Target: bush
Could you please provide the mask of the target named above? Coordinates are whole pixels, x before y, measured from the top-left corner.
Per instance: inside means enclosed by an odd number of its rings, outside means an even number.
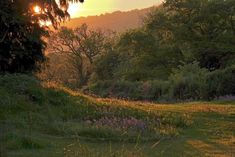
[[[100,81],[96,83],[89,86],[88,88],[88,92],[94,94],[98,95],[102,97],[112,97],[125,99],[138,100],[158,100],[162,98],[166,93],[168,87],[168,83],[164,81],[152,81],[140,82],[120,81],[114,81],[111,80],[107,81]]]
[[[169,81],[171,85],[169,90],[170,94],[170,98],[171,97],[176,100],[198,100],[204,98],[206,87],[206,76],[208,72],[206,69],[204,69],[200,68],[198,63],[197,62],[193,62],[193,63],[183,65],[178,67],[180,68],[173,70],[173,74],[170,76]]]
[[[166,81],[155,80],[153,81],[147,81],[142,83],[141,86],[142,99],[147,100],[162,100],[166,98],[169,86],[168,82]]]
[[[133,98],[137,98],[141,95],[138,95],[139,91],[139,83],[137,82],[119,81],[116,81],[108,80],[106,81],[98,81],[98,82],[93,84],[88,87],[89,88],[88,90],[90,93],[98,95],[102,97],[113,97],[127,99]]]
[[[220,96],[235,95],[235,66],[231,66],[231,67],[221,70],[217,70],[212,72],[208,74],[206,79],[207,85],[207,93],[206,97],[209,99],[212,99]]]
[[[88,93],[90,93],[104,97],[111,97],[124,99],[139,100],[162,101],[180,101],[184,100],[188,101],[197,100],[210,100],[217,97],[224,96],[231,96],[235,95],[235,66],[230,67],[225,69],[210,72],[206,69],[200,67],[197,61],[192,63],[180,66],[176,69],[174,69],[171,75],[167,81],[154,80],[144,81],[146,82],[138,81],[134,82],[126,81],[115,81],[113,80],[99,81],[91,85],[86,89]]]

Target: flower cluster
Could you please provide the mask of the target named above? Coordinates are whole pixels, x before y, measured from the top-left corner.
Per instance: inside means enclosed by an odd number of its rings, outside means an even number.
[[[235,100],[235,96],[233,95],[224,95],[226,96],[221,96],[216,99],[220,100],[229,101]]]
[[[137,119],[133,117],[128,117],[122,118],[114,116],[105,116],[98,119],[88,119],[84,122],[87,124],[91,124],[94,125],[98,127],[103,127],[101,126],[108,127],[109,127],[113,129],[130,130],[140,131],[143,132],[147,127],[147,123],[142,120]]]

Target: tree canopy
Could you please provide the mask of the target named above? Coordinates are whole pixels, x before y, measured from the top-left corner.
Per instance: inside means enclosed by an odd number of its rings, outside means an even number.
[[[62,20],[64,20],[70,16],[67,11],[69,3],[68,4],[69,0],[62,0],[58,1],[54,0],[44,0],[46,1],[38,0],[0,0],[0,30],[1,28],[0,37],[0,73],[4,73],[8,72],[12,73],[19,72],[31,72],[39,68],[38,67],[37,63],[45,61],[43,51],[46,45],[42,38],[48,35],[46,27],[39,24],[44,21],[50,21],[56,29],[58,25]],[[38,6],[40,8],[40,12],[36,13],[33,9],[34,6]],[[78,2],[78,0],[71,0],[71,2]],[[79,1],[83,2],[82,0]]]
[[[86,84],[91,73],[91,69],[93,65],[95,59],[104,51],[105,47],[105,38],[104,33],[100,30],[93,30],[89,28],[86,24],[81,25],[81,26],[74,29],[70,29],[65,27],[61,27],[57,32],[52,33],[52,34],[49,39],[48,52],[50,53],[54,53],[61,54],[68,57],[71,66],[74,71],[74,73],[77,77],[76,78],[77,81],[79,86],[85,85]],[[50,66],[54,67],[56,66],[52,65]]]
[[[199,61],[201,67],[204,67],[212,71],[221,68],[225,68],[227,64],[231,64],[235,54],[235,31],[235,7],[235,0],[228,0],[224,1],[218,0],[196,0],[198,1],[190,0],[166,0],[164,4],[163,3],[163,8],[152,13],[147,20],[147,26],[148,30],[166,40],[167,42],[172,41],[177,45],[183,53],[187,55],[189,60],[195,60]]]

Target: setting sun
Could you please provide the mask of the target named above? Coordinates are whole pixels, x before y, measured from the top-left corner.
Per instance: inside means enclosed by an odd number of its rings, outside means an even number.
[[[40,7],[36,5],[36,6],[33,7],[34,12],[38,14],[39,13],[41,12],[41,8]]]
[[[82,4],[70,4],[68,10],[68,11],[70,14],[71,15],[75,15],[80,13],[80,10],[81,6],[80,5]]]

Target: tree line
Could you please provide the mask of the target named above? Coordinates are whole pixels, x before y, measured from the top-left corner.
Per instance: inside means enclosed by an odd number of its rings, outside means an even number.
[[[235,2],[232,0],[223,1],[219,0],[166,0],[161,6],[157,7],[147,15],[143,22],[143,26],[137,29],[129,30],[121,34],[110,33],[108,35],[100,30],[91,29],[85,24],[75,29],[63,28],[52,36],[50,43],[52,46],[50,50],[52,58],[56,56],[67,60],[58,65],[63,65],[65,71],[71,71],[58,80],[67,85],[85,92],[98,95],[104,97],[115,97],[127,99],[142,100],[177,101],[178,100],[204,100],[213,99],[222,96],[235,94],[235,7]],[[54,61],[46,75],[58,68]],[[50,79],[58,78],[58,74],[62,72],[61,69]],[[69,63],[70,69],[64,65]]]

